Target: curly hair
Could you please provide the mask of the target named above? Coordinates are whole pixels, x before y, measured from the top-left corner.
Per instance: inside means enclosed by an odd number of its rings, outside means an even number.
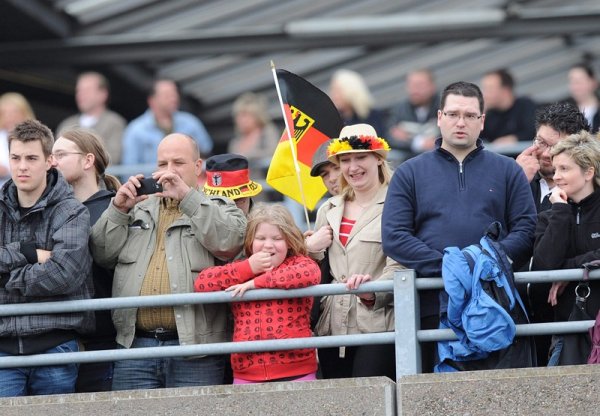
[[[590,131],[590,126],[585,117],[581,112],[576,105],[570,102],[557,102],[541,108],[536,112],[535,119],[535,126],[536,130],[545,125],[565,135],[569,135],[578,133],[583,130]]]

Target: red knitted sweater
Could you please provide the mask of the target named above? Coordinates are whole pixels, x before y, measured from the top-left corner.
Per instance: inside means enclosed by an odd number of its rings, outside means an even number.
[[[245,341],[307,337],[311,337],[310,322],[310,315],[313,297],[231,303],[234,319],[234,341]],[[320,283],[320,269],[313,260],[305,256],[287,257],[281,265],[268,272],[255,276],[247,259],[220,266],[208,268],[199,273],[194,285],[196,292],[220,291],[233,285],[245,282],[253,278],[256,288],[296,289]],[[317,367],[316,353],[314,349],[294,350],[254,353],[232,354],[231,360],[234,376],[246,380],[257,381],[270,380],[305,375],[316,371]]]

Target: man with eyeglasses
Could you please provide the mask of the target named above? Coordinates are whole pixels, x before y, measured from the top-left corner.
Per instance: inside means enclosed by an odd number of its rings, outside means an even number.
[[[536,206],[537,213],[550,208],[551,205],[546,197],[550,194],[554,185],[553,178],[554,170],[550,153],[551,148],[561,140],[572,134],[578,133],[582,130],[589,131],[590,127],[585,117],[576,106],[568,102],[559,102],[542,108],[537,111],[535,119],[536,135],[531,146],[523,151],[516,159],[517,163],[522,167],[530,183]]]
[[[418,277],[441,277],[443,252],[446,247],[455,246],[462,248],[478,242],[492,222],[497,221],[502,225],[500,241],[508,256],[517,264],[527,261],[531,254],[536,216],[535,209],[526,177],[513,159],[485,150],[479,137],[485,120],[483,95],[476,85],[465,82],[457,82],[446,87],[442,94],[437,120],[442,136],[436,140],[436,149],[422,154],[405,162],[396,169],[388,190],[382,217],[382,241],[384,253],[404,266],[417,272]],[[420,291],[421,329],[437,328],[439,324],[439,290]],[[434,343],[423,343],[422,348],[422,368],[424,372],[431,372],[437,356]]]
[[[578,107],[569,102],[560,102],[538,109],[535,118],[536,135],[531,146],[522,152],[516,159],[517,163],[522,167],[529,181],[535,204],[538,213],[552,208],[549,197],[554,187],[553,175],[555,170],[552,165],[551,148],[561,140],[572,134],[578,133],[582,130],[589,131],[590,127],[583,113],[579,111]],[[551,283],[539,283],[537,284],[529,284],[527,288],[527,295],[532,323],[554,322],[554,312],[547,300]],[[547,364],[551,340],[551,336],[535,336],[538,366],[543,366]],[[521,271],[529,271],[529,264]]]

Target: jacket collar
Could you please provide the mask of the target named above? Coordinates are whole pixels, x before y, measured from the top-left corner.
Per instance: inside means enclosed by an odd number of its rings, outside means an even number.
[[[383,206],[387,193],[388,185],[382,185],[379,189],[375,197],[375,202],[364,211],[357,220],[352,230],[347,242],[347,246],[350,243],[354,236],[367,226],[377,217],[382,214]],[[345,201],[341,195],[330,198],[329,203],[333,206],[326,214],[328,222],[331,226],[335,239],[339,242],[339,231],[343,214]]]

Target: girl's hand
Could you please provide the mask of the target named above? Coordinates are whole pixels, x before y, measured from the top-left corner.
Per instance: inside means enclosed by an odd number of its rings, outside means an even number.
[[[556,185],[551,194],[549,198],[549,201],[554,204],[555,203],[567,203],[567,196],[566,192],[561,189],[557,186]]]
[[[372,277],[368,274],[354,274],[345,280],[346,285],[346,289],[351,290],[358,289],[361,284],[365,282],[371,281]],[[365,293],[357,294],[357,296],[364,300],[371,301],[375,299],[375,294],[371,292],[372,293]]]
[[[232,297],[236,297],[239,293],[239,297],[242,297],[244,293],[248,290],[252,290],[256,288],[254,282],[254,280],[250,280],[246,282],[241,284],[237,284],[229,287],[230,288],[225,289],[226,292],[232,292]]]
[[[553,282],[553,283],[549,291],[548,301],[551,305],[552,306],[556,306],[557,304],[557,299],[564,291],[569,282]]]
[[[252,254],[249,259],[250,266],[254,274],[256,275],[272,270],[271,254],[263,251]]]

